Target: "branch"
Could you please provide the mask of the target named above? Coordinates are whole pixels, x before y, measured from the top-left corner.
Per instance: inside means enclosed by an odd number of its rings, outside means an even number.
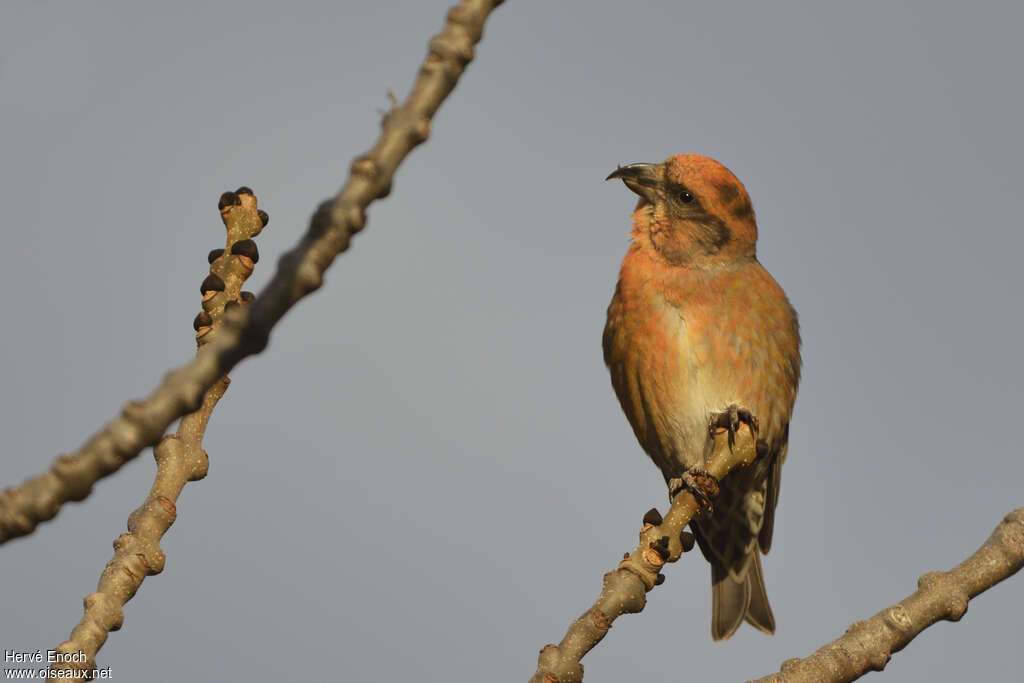
[[[281,258],[274,278],[249,306],[229,313],[224,328],[191,362],[168,373],[158,388],[142,401],[126,403],[119,416],[107,424],[74,453],[59,456],[48,471],[0,494],[0,543],[32,532],[39,523],[53,518],[65,502],[85,499],[98,480],[113,473],[147,447],[156,443],[174,420],[201,407],[206,392],[243,359],[265,349],[271,329],[297,302],[321,286],[324,273],[338,254],[348,249],[352,235],[364,228],[367,207],[375,200],[389,195],[396,169],[412,149],[429,138],[430,121],[474,56],[474,46],[481,38],[486,17],[504,0],[463,0],[448,12],[444,29],[430,41],[429,52],[406,100],[383,117],[381,134],[371,151],[353,161],[347,181],[336,197],[322,203],[312,217],[309,228],[298,244]]]
[[[78,672],[80,678],[96,669],[95,656],[106,640],[109,632],[120,628],[123,622],[123,605],[134,596],[146,576],[161,573],[166,558],[158,542],[176,519],[176,501],[185,484],[205,477],[210,463],[201,443],[212,411],[231,381],[224,375],[206,392],[200,409],[182,418],[176,434],[165,436],[153,450],[157,465],[156,477],[145,502],[128,517],[128,531],[114,541],[115,554],[101,574],[96,592],[85,598],[83,615],[67,640],[55,649],[66,657],[50,665],[51,677],[68,679]],[[201,285],[203,311],[195,318],[197,344],[201,348],[214,340],[223,326],[226,309],[245,304],[253,295],[240,289],[258,261],[258,251],[252,238],[258,235],[268,220],[266,213],[257,209],[257,200],[249,188],[240,188],[237,192],[221,195],[220,209],[227,232],[227,247],[209,252],[210,274]]]
[[[645,514],[638,545],[631,555],[626,554],[616,570],[605,574],[601,594],[592,606],[571,624],[559,645],[547,645],[540,652],[537,669],[529,683],[579,683],[583,677],[582,657],[602,640],[616,618],[624,614],[641,612],[646,602],[646,593],[665,579],[660,573],[664,564],[678,560],[682,553],[693,547],[694,537],[684,529],[701,507],[691,493],[684,491],[675,497],[663,520],[656,509]],[[708,440],[707,448],[710,452],[705,458],[705,470],[721,481],[732,469],[752,463],[756,456],[755,441],[748,428],[736,433],[735,445],[730,445],[726,430],[718,430],[713,438]]]
[[[923,630],[941,620],[958,621],[966,612],[969,600],[1020,570],[1024,565],[1024,508],[1018,508],[1007,515],[981,547],[966,560],[948,572],[930,572],[920,577],[917,591],[902,601],[876,614],[867,621],[855,621],[841,637],[824,646],[806,659],[790,659],[783,663],[779,672],[750,683],[836,683],[856,680],[868,672],[883,670],[893,653],[902,649]]]

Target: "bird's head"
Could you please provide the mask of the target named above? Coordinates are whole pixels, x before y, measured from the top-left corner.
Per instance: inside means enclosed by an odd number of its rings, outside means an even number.
[[[698,265],[754,256],[757,233],[754,211],[744,186],[725,166],[710,158],[692,154],[680,154],[669,158],[660,164],[634,163],[618,168],[605,179],[619,178],[641,198],[634,213],[633,237],[641,249],[649,249],[660,259],[672,265]]]

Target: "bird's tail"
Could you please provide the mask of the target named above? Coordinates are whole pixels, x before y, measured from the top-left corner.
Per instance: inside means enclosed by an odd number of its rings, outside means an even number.
[[[712,636],[715,641],[726,639],[732,636],[744,619],[759,630],[771,634],[775,632],[775,622],[767,595],[762,572],[759,552],[754,548],[746,564],[746,571],[731,574],[719,561],[712,561]]]

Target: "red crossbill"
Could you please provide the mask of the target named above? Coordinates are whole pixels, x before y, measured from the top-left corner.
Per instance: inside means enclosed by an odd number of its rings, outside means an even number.
[[[603,338],[604,355],[616,394],[642,448],[660,469],[671,489],[680,481],[691,482],[702,466],[709,429],[745,419],[757,425],[760,457],[751,465],[732,472],[723,479],[711,512],[690,523],[699,545],[712,570],[712,636],[716,640],[730,637],[744,620],[761,630],[773,634],[775,625],[765,589],[760,558],[770,547],[782,465],[786,457],[789,423],[797,390],[801,365],[797,316],[781,288],[755,257],[757,229],[753,208],[744,186],[726,167],[707,157],[683,153],[658,164],[633,164],[617,169],[608,178],[619,178],[641,197],[632,216],[632,238],[608,312]]]

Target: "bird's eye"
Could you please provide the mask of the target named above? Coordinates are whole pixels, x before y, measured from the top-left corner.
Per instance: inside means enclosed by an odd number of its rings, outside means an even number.
[[[689,192],[684,190],[678,194],[678,198],[681,202],[686,203],[690,203],[694,200],[694,196]]]

